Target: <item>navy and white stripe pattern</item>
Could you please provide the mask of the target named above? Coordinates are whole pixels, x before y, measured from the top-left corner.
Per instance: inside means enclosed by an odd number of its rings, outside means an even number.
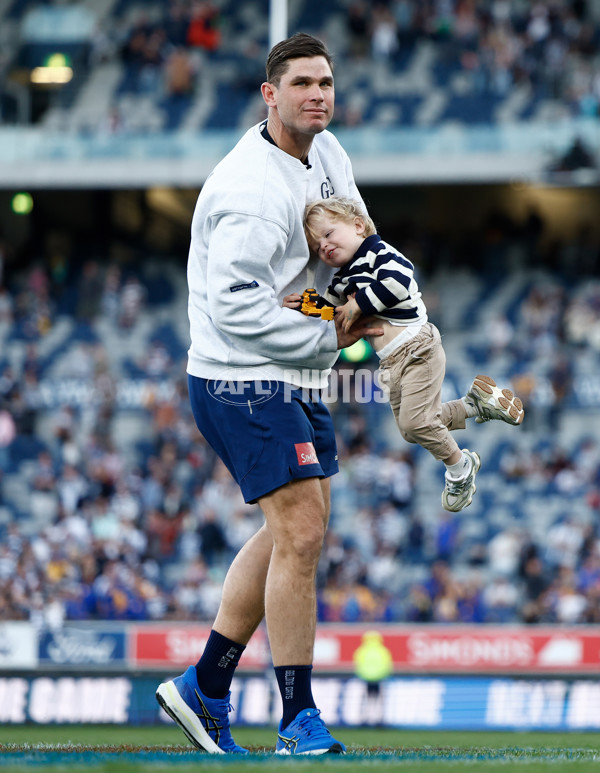
[[[382,240],[377,233],[366,238],[351,261],[336,272],[330,285],[324,295],[325,300],[334,305],[342,305],[352,293],[356,293],[355,299],[364,315],[384,317],[398,324],[408,324],[425,320],[427,313],[414,274],[414,265],[398,251]]]

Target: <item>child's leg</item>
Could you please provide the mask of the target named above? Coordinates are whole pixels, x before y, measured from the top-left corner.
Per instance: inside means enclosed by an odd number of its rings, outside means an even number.
[[[426,324],[417,335],[385,361],[381,366],[389,372],[390,404],[395,418],[402,435],[407,442],[418,444],[427,449],[436,459],[457,461],[460,457],[460,449],[450,434],[449,424],[464,424],[466,413],[462,400],[442,405],[441,395],[446,360],[439,332],[434,325]]]
[[[463,398],[443,403],[441,404],[441,422],[451,431],[465,429],[466,425],[466,420],[469,416]]]
[[[442,404],[441,393],[445,372],[445,355],[438,330],[432,325],[425,325],[419,334],[382,363],[382,367],[386,373],[390,391],[390,404],[399,428],[406,441],[419,444],[446,465],[445,486],[442,496],[442,506],[449,511],[458,511],[469,505],[476,490],[475,480],[480,464],[478,455],[465,449],[461,451],[449,430],[464,427],[467,414],[465,404],[460,400]]]

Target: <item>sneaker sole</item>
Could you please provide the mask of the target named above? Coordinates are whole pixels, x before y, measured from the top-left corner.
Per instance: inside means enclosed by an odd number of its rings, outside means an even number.
[[[316,756],[330,753],[343,755],[345,753],[340,744],[337,743],[332,745],[329,749],[323,749],[311,750],[303,752],[295,752],[293,753],[286,749],[277,750],[275,754],[282,756]]]
[[[195,714],[182,698],[173,682],[169,681],[161,684],[156,691],[156,699],[163,709],[181,729],[193,745],[198,749],[213,754],[226,754],[210,737]]]
[[[484,375],[477,375],[472,385],[471,390],[475,390],[478,397],[485,403],[489,409],[496,410],[500,418],[508,423],[516,426],[522,423],[524,417],[523,402],[508,388],[500,389],[492,378]],[[489,406],[488,404],[491,397],[495,398],[502,410],[501,411],[495,406]]]

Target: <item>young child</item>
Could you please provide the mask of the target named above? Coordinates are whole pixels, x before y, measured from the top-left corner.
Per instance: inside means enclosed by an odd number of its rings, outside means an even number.
[[[308,244],[323,262],[338,270],[322,299],[336,307],[335,313],[346,332],[361,315],[376,317],[385,334],[370,341],[380,359],[381,379],[388,389],[392,411],[403,437],[409,442],[421,445],[446,466],[442,507],[456,513],[469,505],[476,490],[475,478],[480,466],[479,454],[466,448],[461,450],[451,434],[452,430],[465,428],[467,418],[475,417],[478,423],[496,419],[515,425],[521,424],[524,414],[522,401],[508,389],[500,389],[489,376],[477,376],[464,398],[442,404],[441,395],[446,359],[438,329],[428,321],[427,312],[414,276],[414,264],[377,234],[373,221],[362,209],[360,203],[344,197],[333,197],[306,205],[304,222]],[[284,305],[294,309],[300,305],[300,295],[292,294],[284,298]]]

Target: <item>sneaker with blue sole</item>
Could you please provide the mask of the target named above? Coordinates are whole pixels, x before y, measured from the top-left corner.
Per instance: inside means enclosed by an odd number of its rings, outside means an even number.
[[[345,745],[334,738],[328,730],[320,716],[320,711],[314,707],[301,711],[285,729],[279,728],[275,754],[282,755],[319,755],[328,753],[335,754],[345,754],[346,750]]]
[[[156,699],[163,709],[179,726],[193,745],[197,748],[212,754],[223,754],[227,753],[248,754],[248,750],[236,744],[231,735],[229,719],[229,713],[233,708],[230,703],[230,692],[224,698],[218,699],[206,697],[199,688],[195,666],[190,666],[182,675],[159,685],[156,691]]]

